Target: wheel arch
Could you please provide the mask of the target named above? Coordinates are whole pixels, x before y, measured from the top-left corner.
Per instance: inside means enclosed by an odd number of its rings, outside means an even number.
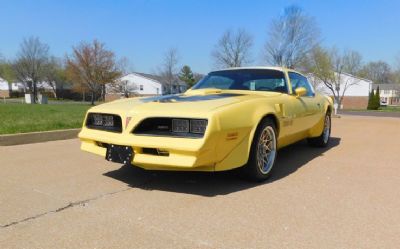
[[[251,148],[254,138],[255,134],[257,130],[260,126],[263,120],[267,119],[271,119],[274,122],[277,134],[277,139],[278,141],[281,126],[280,128],[280,123],[278,118],[275,113],[272,112],[266,113],[259,118],[257,124],[258,125],[255,125],[251,131],[249,138],[248,146],[247,151],[247,161],[248,159],[250,154]]]
[[[332,108],[329,104],[326,109],[326,111],[325,113],[329,114],[327,113],[332,114]]]

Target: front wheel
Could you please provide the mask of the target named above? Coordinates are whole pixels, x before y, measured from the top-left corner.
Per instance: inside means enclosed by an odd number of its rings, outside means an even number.
[[[314,138],[308,138],[308,142],[311,146],[320,147],[326,147],[328,144],[330,139],[331,131],[331,117],[329,113],[327,113],[325,117],[323,133],[318,137]]]
[[[276,127],[274,123],[271,119],[264,119],[260,124],[255,133],[250,152],[248,163],[243,167],[244,173],[248,179],[255,181],[262,181],[267,179],[271,174],[276,160],[277,154],[277,136]]]

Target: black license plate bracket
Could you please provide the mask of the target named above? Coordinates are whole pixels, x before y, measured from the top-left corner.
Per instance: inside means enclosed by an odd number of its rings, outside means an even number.
[[[110,144],[107,148],[106,156],[106,160],[117,163],[130,164],[132,160],[134,155],[132,147],[128,146],[114,145]]]

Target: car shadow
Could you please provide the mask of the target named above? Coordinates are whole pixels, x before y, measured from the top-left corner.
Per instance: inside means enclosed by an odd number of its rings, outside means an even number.
[[[169,191],[210,197],[218,195],[224,195],[250,188],[263,184],[268,184],[272,182],[277,181],[293,173],[305,165],[310,161],[324,154],[327,151],[339,145],[341,139],[336,137],[332,137],[329,146],[325,148],[316,148],[308,146],[306,141],[301,141],[280,150],[279,151],[273,174],[267,181],[259,183],[250,182],[242,179],[238,176],[238,171],[234,170],[221,172],[189,172],[167,171],[149,171],[136,167],[124,165],[119,169],[105,173],[104,175],[123,182],[134,188],[149,190]]]

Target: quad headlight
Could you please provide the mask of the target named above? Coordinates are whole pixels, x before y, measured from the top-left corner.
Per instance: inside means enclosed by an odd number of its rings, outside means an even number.
[[[100,126],[106,126],[110,127],[114,126],[114,116],[110,115],[102,114],[93,114],[92,117],[93,121],[93,125]]]
[[[142,120],[132,131],[133,134],[144,135],[166,136],[179,137],[201,138],[205,133],[208,123],[208,119],[198,119],[180,118],[158,117],[152,117]]]
[[[207,126],[207,120],[199,119],[194,119],[190,120],[190,131],[191,133],[204,134]]]
[[[179,133],[187,133],[204,134],[207,126],[207,120],[203,119],[172,119],[172,132]]]
[[[189,120],[185,119],[172,119],[172,130],[173,132],[182,133],[188,133],[190,128],[189,127]]]
[[[121,132],[122,130],[122,124],[121,117],[117,115],[113,114],[93,113],[89,113],[88,116],[86,123],[86,127],[93,129],[106,130],[110,131]]]

